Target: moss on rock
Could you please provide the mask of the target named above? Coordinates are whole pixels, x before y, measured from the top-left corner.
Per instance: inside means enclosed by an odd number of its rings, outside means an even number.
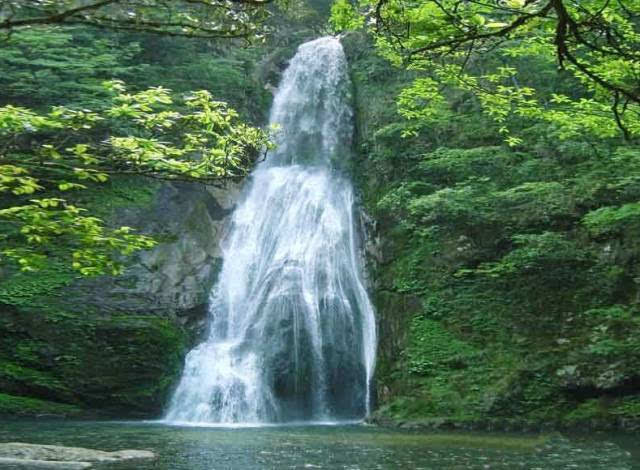
[[[114,315],[105,317],[64,312],[45,312],[0,305],[0,390],[15,396],[62,403],[81,408],[97,410],[103,413],[121,416],[158,416],[165,404],[172,385],[179,375],[187,343],[187,333],[169,319],[153,316]]]
[[[61,403],[25,397],[9,395],[0,393],[0,416],[27,416],[31,417],[35,416],[40,417],[78,417],[87,415],[87,410],[77,406]]]

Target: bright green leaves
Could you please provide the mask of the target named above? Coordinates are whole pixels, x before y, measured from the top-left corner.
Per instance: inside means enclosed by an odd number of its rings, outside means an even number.
[[[112,175],[131,174],[169,180],[175,179],[208,182],[241,177],[246,174],[259,154],[272,146],[268,133],[240,122],[236,112],[224,103],[215,101],[207,91],[196,92],[176,101],[167,90],[159,87],[128,94],[123,82],[116,81],[106,84],[114,99],[105,106],[94,110],[57,107],[45,114],[18,107],[7,106],[0,108],[0,135],[5,143],[0,147],[0,224],[12,228],[0,240],[0,251],[5,259],[12,259],[25,271],[39,269],[49,254],[48,244],[61,244],[72,249],[72,267],[85,276],[106,273],[117,274],[122,270],[121,257],[155,245],[151,238],[133,233],[129,227],[112,228],[73,202],[91,185],[105,183]],[[41,193],[39,198],[28,197]]]
[[[110,81],[105,83],[105,87],[112,90],[116,93],[114,100],[115,104],[105,112],[109,117],[116,118],[131,119],[147,127],[152,127],[161,118],[168,119],[172,114],[168,112],[161,113],[157,112],[159,107],[172,104],[173,102],[168,90],[161,87],[153,87],[143,91],[133,94],[128,94],[123,82],[119,81]]]
[[[353,5],[347,0],[336,0],[331,7],[331,12],[330,23],[334,32],[336,32],[360,29],[364,24],[364,18],[358,14]]]
[[[57,107],[47,114],[38,114],[30,110],[8,106],[0,108],[0,134],[10,142],[1,163],[14,162],[14,166],[2,172],[8,185],[11,172],[20,167],[25,175],[32,169],[48,172],[65,172],[79,180],[106,181],[109,173],[140,172],[150,176],[177,178],[211,179],[242,176],[246,173],[257,153],[271,145],[266,133],[241,123],[237,113],[224,103],[215,101],[208,92],[197,92],[188,96],[180,103],[175,103],[168,90],[159,87],[128,95],[121,82],[107,83],[110,89],[117,91],[111,106],[97,111],[79,110]],[[37,140],[49,139],[39,145],[36,156],[18,157],[17,153],[21,150],[19,138],[26,133],[44,132]],[[90,133],[84,138],[84,131],[108,131],[111,135],[100,144],[92,143]],[[74,188],[65,182],[64,190]],[[120,128],[125,136],[116,135]],[[178,112],[179,106],[183,106],[184,112]],[[42,167],[41,161],[48,162]]]
[[[238,114],[224,103],[215,101],[207,91],[198,91],[184,97],[182,104],[187,110],[182,113],[168,107],[175,106],[168,90],[158,87],[134,94],[127,94],[121,83],[115,83],[118,93],[115,106],[106,110],[107,115],[118,120],[120,125],[128,123],[127,128],[139,127],[138,135],[112,136],[106,141],[112,163],[122,169],[121,172],[138,171],[150,176],[174,177],[212,180],[225,177],[237,177],[245,175],[259,152],[271,146],[268,135],[260,130],[240,123]],[[173,136],[171,143],[155,138],[154,133]]]
[[[583,222],[590,232],[596,236],[609,234],[610,235],[632,229],[637,230],[640,226],[640,203],[629,203],[618,207],[606,207],[600,208],[585,215]]]
[[[60,198],[31,199],[29,204],[0,209],[0,220],[13,224],[19,228],[21,243],[15,244],[8,241],[0,253],[6,258],[15,261],[22,271],[34,271],[42,268],[45,264],[49,248],[64,240],[72,255],[71,265],[83,275],[110,274],[119,274],[124,267],[116,255],[129,255],[137,250],[152,248],[156,242],[149,237],[132,233],[129,227],[114,229],[108,228],[101,219],[85,215],[86,210],[75,206]]]
[[[46,115],[40,115],[35,112],[25,108],[8,105],[0,108],[0,136],[7,137],[17,134],[47,129],[56,129],[61,127],[59,116],[55,115],[50,117]]]
[[[496,121],[507,144],[514,147],[524,143],[524,136],[518,135],[523,123],[547,122],[555,138],[564,140],[586,135],[607,139],[623,136],[627,139],[640,138],[640,99],[638,81],[640,74],[640,31],[630,8],[621,2],[594,0],[586,2],[509,0],[504,2],[469,2],[458,0],[411,2],[404,0],[359,0],[356,18],[353,7],[342,1],[335,3],[332,21],[343,24],[366,24],[374,38],[378,52],[396,66],[419,71],[420,78],[399,97],[400,113],[412,121],[409,136],[428,125],[446,104],[453,104],[452,96],[459,92],[467,93],[474,97],[487,115]],[[533,63],[548,69],[558,67],[564,72],[552,83],[537,80]]]
[[[151,237],[130,233],[130,227],[121,227],[110,232],[103,227],[99,219],[88,217],[75,220],[83,240],[82,247],[72,252],[72,267],[77,270],[83,275],[87,276],[103,274],[120,275],[123,271],[124,265],[113,257],[113,252],[118,253],[123,256],[127,256],[139,250],[151,248],[157,244]]]
[[[58,189],[61,191],[66,191],[76,189],[84,189],[88,188],[84,185],[76,183],[64,182],[62,182],[58,184]]]
[[[572,241],[567,239],[563,234],[552,232],[546,232],[539,234],[526,234],[516,235],[511,239],[516,247],[497,262],[484,263],[471,272],[495,278],[514,276],[530,275],[553,269],[560,266],[569,264],[575,268],[588,261],[588,254],[586,250],[582,250]]]
[[[10,192],[15,195],[22,195],[31,194],[43,188],[38,184],[38,180],[28,175],[27,170],[19,166],[13,165],[0,165],[0,193],[6,192]]]
[[[411,87],[404,89],[400,94],[397,101],[399,113],[407,119],[418,124],[418,126],[428,125],[447,118],[450,113],[444,97],[441,92],[441,85],[436,81],[430,78],[422,78],[416,80]],[[405,136],[417,132],[413,128],[405,132]]]
[[[513,130],[522,126],[522,122],[545,122],[550,124],[549,129],[550,134],[562,140],[588,135],[603,139],[619,137],[621,131],[611,110],[611,104],[592,98],[571,98],[565,94],[541,92],[532,87],[523,86],[517,82],[518,70],[512,67],[498,67],[490,74],[479,76],[462,73],[455,66],[432,63],[429,71],[433,78],[419,78],[408,88],[402,91],[398,98],[398,107],[400,114],[409,119],[413,130],[430,125],[436,120],[444,118],[450,113],[446,93],[447,89],[461,91],[473,95],[483,112],[494,120],[500,127],[500,132],[509,146],[519,145],[523,142],[521,138],[513,134]],[[626,128],[633,135],[640,134],[640,120],[625,120]]]

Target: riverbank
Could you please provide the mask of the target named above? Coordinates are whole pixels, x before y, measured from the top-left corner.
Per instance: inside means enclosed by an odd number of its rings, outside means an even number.
[[[432,417],[416,419],[395,419],[384,414],[384,410],[377,410],[365,421],[369,424],[387,429],[400,429],[426,432],[437,431],[477,431],[500,432],[536,433],[563,432],[575,433],[592,432],[637,432],[640,428],[640,420],[635,420],[623,418],[612,420],[608,416],[600,420],[594,419],[577,422],[555,421],[543,422],[517,418],[492,418],[463,420],[446,417]]]

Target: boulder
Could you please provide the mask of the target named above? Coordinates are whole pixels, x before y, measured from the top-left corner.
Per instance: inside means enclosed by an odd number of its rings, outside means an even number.
[[[111,452],[83,448],[22,443],[0,443],[0,467],[5,468],[27,468],[60,469],[70,470],[90,468],[93,462],[118,462],[139,459],[155,459],[155,453],[145,450],[123,450]]]
[[[70,470],[78,470],[91,468],[92,464],[87,462],[75,462],[47,461],[27,459],[22,459],[6,458],[0,457],[0,467],[7,470],[16,469],[16,470],[25,469],[31,470],[34,469]]]

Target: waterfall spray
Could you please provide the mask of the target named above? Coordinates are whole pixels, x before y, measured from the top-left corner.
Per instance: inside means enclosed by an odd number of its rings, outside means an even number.
[[[187,355],[183,375],[171,401],[166,421],[189,423],[271,423],[297,421],[328,421],[362,419],[369,411],[371,381],[375,363],[376,330],[373,310],[362,280],[363,269],[354,217],[354,198],[351,183],[332,169],[340,161],[349,158],[353,131],[353,121],[346,61],[340,42],[336,38],[325,37],[301,45],[284,74],[272,107],[270,122],[280,126],[277,150],[255,169],[242,200],[233,214],[230,231],[223,247],[223,266],[210,298],[210,330],[208,338]]]

